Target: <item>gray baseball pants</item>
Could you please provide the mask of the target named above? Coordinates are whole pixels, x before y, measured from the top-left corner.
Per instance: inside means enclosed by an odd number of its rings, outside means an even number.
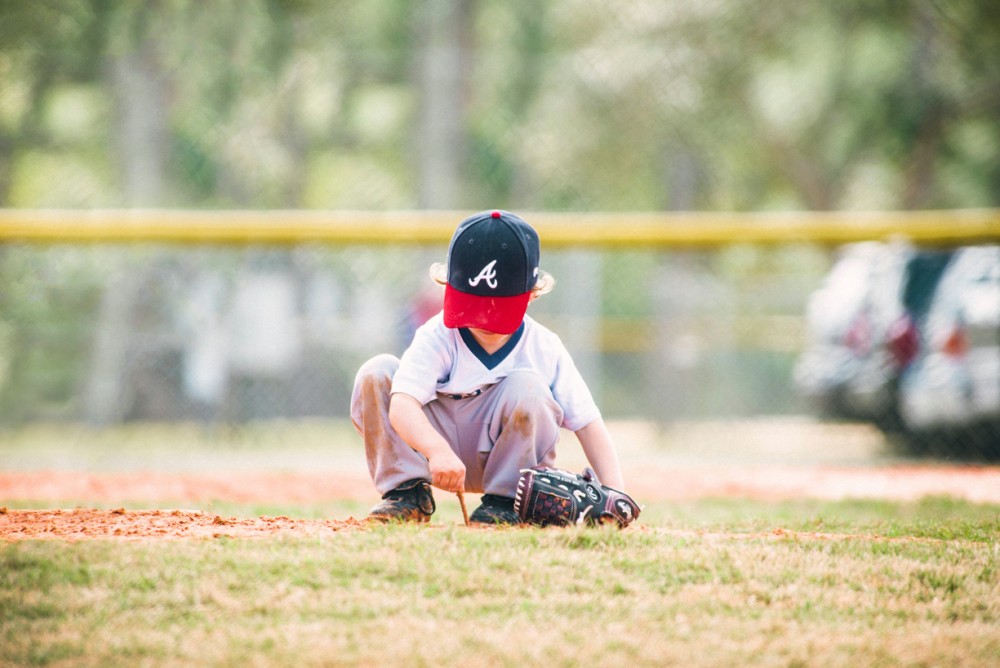
[[[422,408],[431,424],[445,439],[466,466],[465,491],[514,497],[520,469],[535,466],[554,466],[559,429],[563,414],[542,377],[531,370],[518,370],[476,396],[456,398],[440,394]],[[389,404],[392,379],[400,362],[394,355],[385,354],[374,357],[363,365],[356,376],[351,403],[351,419],[364,441],[368,467],[378,493],[382,495],[413,478],[431,479],[426,458],[406,444],[390,425]]]

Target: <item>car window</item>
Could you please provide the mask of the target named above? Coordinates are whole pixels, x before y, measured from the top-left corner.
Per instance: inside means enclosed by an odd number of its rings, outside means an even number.
[[[910,258],[907,264],[902,297],[902,301],[904,306],[914,319],[918,319],[926,315],[937,287],[944,272],[954,255],[952,252],[923,251],[915,254]]]

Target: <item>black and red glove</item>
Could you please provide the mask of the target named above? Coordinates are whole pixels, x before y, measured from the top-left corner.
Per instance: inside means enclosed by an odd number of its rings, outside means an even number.
[[[522,468],[513,507],[523,522],[540,526],[568,526],[572,525],[614,523],[623,528],[637,519],[641,510],[637,503],[626,493],[602,485],[592,469],[586,468],[582,474],[546,467]]]

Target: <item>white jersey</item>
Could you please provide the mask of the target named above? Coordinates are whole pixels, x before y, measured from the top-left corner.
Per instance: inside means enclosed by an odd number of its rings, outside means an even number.
[[[557,335],[526,315],[522,325],[501,349],[490,356],[466,330],[445,327],[442,314],[438,313],[417,330],[412,343],[402,356],[392,384],[392,393],[404,393],[414,397],[423,405],[435,400],[439,394],[455,397],[475,396],[516,370],[531,369],[544,378],[563,413],[562,427],[575,432],[601,416],[587,386],[566,349]]]

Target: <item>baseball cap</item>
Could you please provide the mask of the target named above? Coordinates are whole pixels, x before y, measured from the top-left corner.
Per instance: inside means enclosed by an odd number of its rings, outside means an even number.
[[[449,247],[444,302],[444,324],[450,328],[474,327],[501,334],[512,334],[520,326],[539,275],[540,244],[537,232],[519,216],[506,211],[494,210],[478,213],[463,220],[454,233]]]

